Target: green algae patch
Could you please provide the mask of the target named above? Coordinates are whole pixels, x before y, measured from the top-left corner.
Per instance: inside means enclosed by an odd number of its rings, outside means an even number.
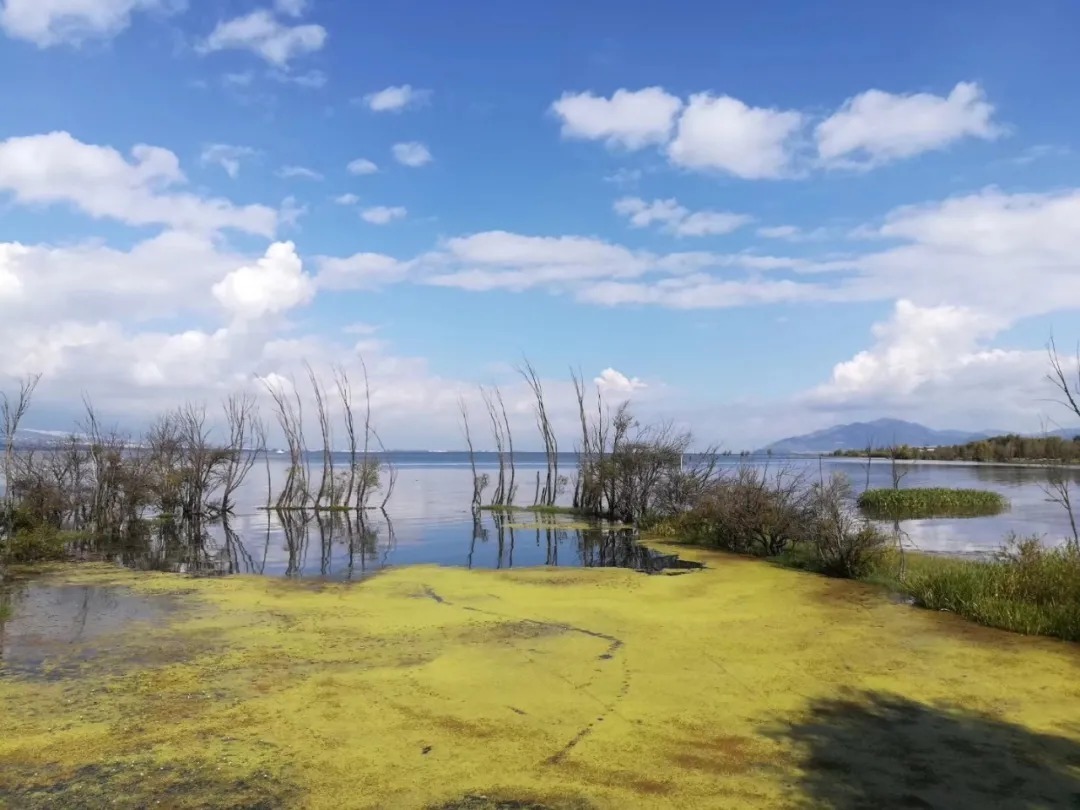
[[[692,576],[652,577],[617,569],[536,569],[473,571],[426,566],[392,569],[358,585],[295,583],[253,578],[195,579],[94,566],[53,567],[43,580],[53,588],[115,588],[174,606],[165,616],[94,637],[111,658],[83,657],[77,679],[0,675],[0,806],[99,806],[106,795],[116,806],[267,807],[535,808],[895,806],[900,796],[906,806],[1044,806],[1074,802],[1080,791],[1080,656],[1076,646],[972,627],[951,615],[910,610],[856,583],[818,578],[739,558],[679,547],[707,566]],[[143,662],[123,649],[159,642],[170,651],[163,659]],[[994,764],[992,778],[976,778],[986,762]]]

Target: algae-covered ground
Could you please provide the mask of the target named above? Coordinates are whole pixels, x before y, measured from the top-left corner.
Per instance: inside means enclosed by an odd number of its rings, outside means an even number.
[[[394,569],[356,585],[304,584],[253,578],[194,579],[98,566],[59,566],[32,582],[46,593],[101,599],[114,606],[141,600],[148,608],[83,630],[71,636],[12,637],[22,609],[16,601],[0,676],[0,806],[20,807],[601,808],[653,807],[1028,808],[1080,804],[1080,651],[1075,645],[1021,637],[898,604],[857,583],[828,580],[751,561],[693,551],[709,568],[677,576],[649,576],[612,568],[478,571],[423,566]]]

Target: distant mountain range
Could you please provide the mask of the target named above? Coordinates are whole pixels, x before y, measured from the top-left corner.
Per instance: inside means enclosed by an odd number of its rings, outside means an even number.
[[[761,452],[771,451],[777,454],[811,454],[830,453],[837,450],[863,450],[871,443],[878,448],[904,444],[915,447],[931,447],[962,444],[1009,433],[1005,430],[991,430],[972,432],[953,430],[936,430],[919,424],[896,419],[885,418],[869,422],[860,422],[835,426],[803,435],[782,439],[763,448]],[[1080,433],[1080,428],[1068,428],[1048,432],[1068,439]]]

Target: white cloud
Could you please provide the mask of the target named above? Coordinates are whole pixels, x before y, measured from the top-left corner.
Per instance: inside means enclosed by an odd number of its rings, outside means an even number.
[[[664,144],[670,136],[674,118],[682,106],[682,101],[659,87],[650,87],[635,91],[619,89],[609,98],[597,96],[589,92],[577,94],[565,93],[550,108],[562,121],[562,137],[590,140],[602,140],[608,145],[634,150],[653,144]]]
[[[198,46],[199,52],[204,54],[225,50],[246,50],[258,55],[271,64],[279,68],[286,68],[294,58],[321,50],[327,39],[326,29],[319,25],[309,24],[290,26],[279,21],[268,10],[257,10],[243,16],[220,22],[203,43]]]
[[[400,163],[406,166],[413,167],[420,167],[432,161],[433,159],[429,151],[425,145],[419,142],[403,142],[394,144],[392,148],[392,152],[395,159]]]
[[[766,226],[758,228],[756,232],[758,236],[768,239],[776,239],[791,242],[807,242],[824,240],[830,236],[829,228],[819,227],[807,230],[791,225],[781,225],[779,226]]]
[[[346,258],[322,257],[317,258],[318,271],[316,282],[320,289],[342,290],[355,289],[370,289],[403,280],[409,271],[409,264],[386,255],[374,253],[359,253]]]
[[[339,205],[350,206],[355,205],[360,201],[360,197],[353,193],[346,193],[335,197],[334,202]]]
[[[636,197],[625,197],[615,201],[614,210],[621,215],[628,217],[631,225],[637,228],[647,227],[653,224],[660,224],[664,230],[679,236],[693,236],[720,235],[730,233],[753,220],[750,216],[726,212],[707,211],[691,212],[674,199],[654,200],[650,203]]]
[[[350,162],[347,167],[347,171],[351,174],[356,175],[366,175],[378,172],[378,168],[375,163],[365,158],[359,158]]]
[[[604,177],[605,182],[609,182],[621,187],[633,187],[640,181],[643,175],[642,170],[636,169],[620,168],[611,174]]]
[[[248,71],[226,73],[222,78],[222,83],[227,87],[232,87],[237,88],[250,86],[253,82],[255,77],[254,71]]]
[[[648,387],[646,383],[636,377],[631,378],[611,367],[605,369],[593,380],[602,393],[629,394]]]
[[[398,219],[404,218],[407,213],[406,208],[398,206],[393,207],[381,206],[375,206],[364,209],[361,213],[361,218],[370,224],[384,225]]]
[[[1016,165],[1024,166],[1043,159],[1059,157],[1068,157],[1072,154],[1072,150],[1066,146],[1047,144],[1038,144],[1025,149],[1016,157],[1011,161]]]
[[[172,0],[5,0],[0,5],[0,26],[9,36],[31,42],[42,48],[62,44],[77,45],[89,40],[110,38],[120,33],[130,25],[133,14],[138,11],[171,11],[178,5]]]
[[[998,137],[1003,131],[993,120],[994,107],[985,100],[985,95],[977,83],[961,82],[956,85],[946,98],[927,93],[907,94],[892,94],[875,89],[867,91],[847,100],[840,110],[817,126],[815,132],[819,157],[825,164],[865,168],[943,148],[965,137],[974,137],[988,140]]]
[[[282,167],[276,172],[277,176],[283,179],[303,179],[315,181],[320,181],[325,178],[322,174],[307,167],[287,165]]]
[[[892,318],[887,322],[876,324],[872,330],[877,342],[872,349],[860,352],[853,359],[836,365],[829,383],[817,390],[817,397],[846,399],[855,395],[878,394],[884,391],[902,395],[911,394],[927,381],[946,379],[962,365],[988,359],[992,354],[977,352],[977,345],[999,332],[1003,324],[983,313],[961,306],[920,307],[902,298],[896,305]]]
[[[204,147],[199,160],[205,165],[219,165],[229,177],[235,179],[239,174],[241,159],[257,155],[257,150],[250,147],[224,144],[210,144]]]
[[[757,234],[765,238],[776,239],[795,239],[800,233],[799,227],[788,225],[772,226],[761,227],[757,229]]]
[[[989,342],[1007,326],[1004,320],[968,307],[953,305],[922,307],[901,299],[889,320],[873,326],[874,346],[835,366],[829,381],[799,396],[798,405],[843,415],[899,412],[912,419],[939,424],[959,424],[975,429],[1014,427],[1022,424],[1033,428],[1046,412],[1046,352],[995,348]]]
[[[693,95],[679,119],[675,137],[668,147],[668,155],[674,164],[693,169],[723,171],[745,179],[779,178],[791,173],[793,138],[803,125],[804,117],[798,112],[748,106],[740,100],[727,96],[715,97],[707,93]]]
[[[200,197],[192,193],[169,191],[171,187],[184,184],[186,180],[175,153],[159,147],[137,145],[132,149],[130,162],[113,148],[82,143],[65,132],[11,138],[0,143],[0,189],[11,192],[17,201],[25,205],[69,203],[92,217],[115,219],[130,225],[159,224],[202,231],[229,228],[272,237],[279,216],[273,209],[260,205],[236,206],[224,199]]]
[[[363,99],[364,104],[371,110],[375,112],[399,112],[409,107],[422,105],[428,101],[432,91],[414,88],[408,84],[398,86],[391,86],[377,92],[366,95]]]
[[[308,5],[308,0],[274,0],[274,7],[280,13],[287,16],[296,17],[301,17],[306,10]]]
[[[279,242],[271,245],[264,256],[253,265],[242,267],[230,273],[212,288],[214,298],[238,319],[249,320],[280,313],[309,302],[315,295],[315,281],[303,271],[303,265],[292,242]]]
[[[275,70],[270,71],[268,75],[274,80],[284,84],[290,84],[307,89],[318,89],[324,87],[328,81],[327,75],[322,71],[314,69],[299,73],[291,73],[285,70]]]

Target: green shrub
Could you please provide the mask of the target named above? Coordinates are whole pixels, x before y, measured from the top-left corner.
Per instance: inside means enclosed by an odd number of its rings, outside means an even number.
[[[685,541],[742,554],[774,556],[782,553],[805,536],[812,514],[809,505],[809,489],[800,477],[781,470],[771,474],[767,470],[746,466],[709,484],[693,507],[656,527],[658,533]]]
[[[873,489],[865,491],[858,499],[858,504],[867,516],[876,519],[906,519],[985,516],[998,514],[1009,508],[1008,501],[997,492],[970,489],[916,488],[912,489]]]
[[[72,539],[70,534],[48,526],[39,526],[34,528],[19,530],[5,539],[0,546],[0,552],[7,563],[22,564],[60,560],[67,557],[67,545]]]
[[[827,575],[849,578],[860,578],[871,572],[881,559],[888,545],[888,539],[879,529],[857,515],[851,510],[851,483],[844,474],[836,474],[828,481],[814,485],[809,502],[811,517],[805,541],[814,551],[812,568]]]
[[[1047,548],[1036,538],[1018,540],[1013,538],[1003,552],[992,560],[967,560],[911,554],[906,578],[896,584],[899,589],[913,598],[916,604],[930,609],[950,611],[982,624],[1022,633],[1052,636],[1080,642],[1080,551],[1073,547]]]

